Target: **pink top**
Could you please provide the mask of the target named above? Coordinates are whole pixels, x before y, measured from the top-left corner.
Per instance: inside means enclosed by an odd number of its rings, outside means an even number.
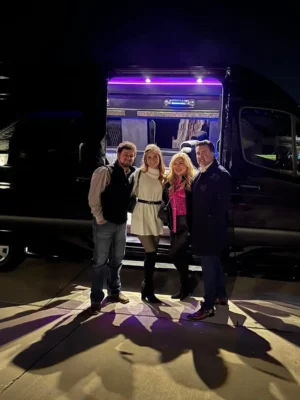
[[[186,195],[185,190],[186,189],[182,188],[178,190],[174,189],[176,190],[171,194],[170,195],[170,202],[172,210],[173,220],[173,231],[175,234],[176,230],[177,220],[177,216],[187,215],[186,202]]]

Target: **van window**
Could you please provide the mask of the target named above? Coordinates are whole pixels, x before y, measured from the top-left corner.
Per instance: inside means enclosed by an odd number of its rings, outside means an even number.
[[[264,109],[252,108],[243,108],[240,113],[240,122],[241,142],[243,154],[246,161],[261,167],[277,170],[284,173],[293,174],[293,154],[291,120],[291,115],[284,112]]]
[[[62,115],[41,115],[37,113],[32,113],[16,123],[13,140],[11,144],[10,155],[10,161],[19,160],[34,162],[45,162],[63,160],[67,161],[67,157],[73,156],[74,162],[78,162],[79,145],[83,140],[85,131],[82,126],[82,119],[76,115],[73,117]]]
[[[297,175],[300,176],[300,121],[297,117],[295,124],[296,140],[296,151],[297,169]]]
[[[8,160],[9,150],[11,139],[14,133],[16,123],[13,123],[0,130],[0,166],[4,166],[7,165]]]

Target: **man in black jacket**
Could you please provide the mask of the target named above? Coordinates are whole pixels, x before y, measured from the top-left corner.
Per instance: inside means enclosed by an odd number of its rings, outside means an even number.
[[[200,173],[195,177],[192,187],[192,245],[193,253],[201,258],[201,262],[203,275],[205,294],[200,310],[195,313],[188,316],[191,320],[200,320],[214,315],[215,309],[214,305],[227,305],[227,298],[224,273],[220,258],[221,252],[226,246],[228,223],[228,212],[230,207],[231,189],[231,178],[229,172],[223,167],[218,162],[215,158],[215,151],[213,143],[207,140],[199,142],[196,146],[196,151],[197,161],[200,167]]]
[[[130,300],[121,293],[121,287],[120,272],[125,251],[126,244],[127,212],[133,186],[133,180],[129,178],[135,170],[133,166],[136,154],[136,146],[130,142],[124,142],[118,145],[117,154],[117,159],[115,163],[109,166],[100,167],[93,172],[89,194],[89,205],[94,218],[93,221],[93,235],[94,245],[93,268],[91,295],[91,306],[90,310],[92,314],[96,314],[100,312],[101,308],[101,303],[104,297],[103,288],[107,279],[108,292],[110,300],[126,304]]]

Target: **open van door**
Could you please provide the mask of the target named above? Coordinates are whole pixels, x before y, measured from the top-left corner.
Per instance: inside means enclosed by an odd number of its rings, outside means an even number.
[[[291,98],[272,82],[261,76],[251,71],[241,67],[232,67],[227,70],[224,86],[222,121],[222,131],[220,145],[220,161],[231,173],[233,180],[233,219],[236,244],[247,245],[298,246],[300,237],[300,214],[299,210],[300,198],[299,144],[299,113],[297,105]]]
[[[195,137],[208,136],[215,145],[220,135],[220,128],[219,121],[221,105],[222,87],[226,68],[207,68],[200,66],[193,66],[182,68],[145,68],[134,66],[123,69],[116,69],[111,72],[108,84],[107,111],[107,158],[111,161],[115,155],[117,146],[123,140],[133,141],[137,148],[136,166],[140,167],[145,147],[152,142],[160,146],[167,171],[173,155],[185,148],[195,166],[198,167],[194,154],[185,144],[191,148],[196,144]],[[168,249],[170,242],[170,229],[165,225],[163,237],[160,242],[160,247],[164,243]],[[128,235],[127,242],[138,242],[135,236]],[[128,233],[130,234],[131,219],[129,214],[128,223]]]

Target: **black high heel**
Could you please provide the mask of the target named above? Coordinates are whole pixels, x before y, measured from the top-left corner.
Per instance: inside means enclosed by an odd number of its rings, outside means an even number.
[[[155,295],[152,288],[147,286],[144,281],[143,283],[142,281],[141,292],[141,299],[150,303],[154,303],[158,304],[162,303]]]
[[[157,298],[154,294],[148,295],[142,295],[141,297],[143,301],[148,301],[146,302],[160,304],[163,302],[161,300]]]
[[[173,299],[175,299],[184,300],[187,296],[188,298],[191,294],[189,290],[183,290],[181,289],[170,297]]]
[[[182,294],[181,288],[180,290],[179,290],[174,294],[170,297],[173,299],[180,299]]]

